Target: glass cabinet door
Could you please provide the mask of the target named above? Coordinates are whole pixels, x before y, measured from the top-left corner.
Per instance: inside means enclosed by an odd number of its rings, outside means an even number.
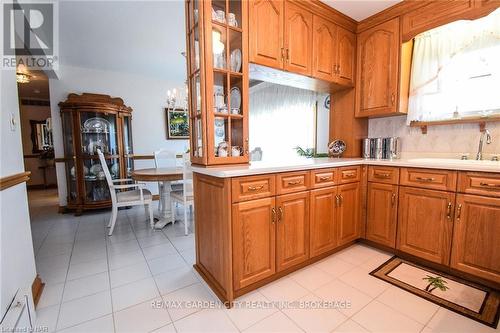
[[[77,188],[77,172],[75,164],[74,159],[70,159],[72,160],[67,160],[65,163],[65,168],[67,184],[67,192],[68,202],[71,203],[76,203],[78,195]]]
[[[73,121],[73,113],[71,112],[63,112],[62,115],[62,125],[63,133],[64,147],[64,151],[65,157],[72,157],[75,155],[74,148],[74,144]]]
[[[127,115],[128,116],[123,116],[123,135],[124,145],[123,150],[124,148],[125,166],[125,174],[127,178],[130,177],[133,169],[133,158],[130,156],[133,155],[132,132],[132,117]]]
[[[103,169],[99,160],[94,158],[87,158],[83,160],[84,184],[85,202],[89,203],[94,202],[111,200],[109,190]],[[107,158],[106,160],[112,179],[116,179],[120,178],[120,172],[119,159],[115,158]]]
[[[92,112],[80,112],[81,140],[81,151],[83,155],[97,155],[97,149],[99,149],[106,155],[114,155],[118,154],[117,135],[116,129],[117,127],[117,118],[115,114],[108,114]]]

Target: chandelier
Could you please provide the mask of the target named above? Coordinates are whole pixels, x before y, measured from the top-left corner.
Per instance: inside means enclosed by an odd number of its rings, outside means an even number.
[[[28,83],[31,81],[31,75],[30,75],[26,73],[21,72],[17,72],[16,75],[16,79],[17,83],[23,84]]]

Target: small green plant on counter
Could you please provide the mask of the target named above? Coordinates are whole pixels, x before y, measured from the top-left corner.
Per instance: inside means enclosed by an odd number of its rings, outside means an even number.
[[[434,277],[432,276],[428,275],[422,280],[427,280],[428,284],[424,290],[430,293],[437,288],[438,289],[442,291],[445,291],[450,288],[446,286],[447,282],[441,277],[437,276],[438,277]]]
[[[315,153],[315,149],[313,148],[308,148],[304,149],[299,146],[298,145],[295,149],[298,155],[301,156],[308,158],[321,157],[328,157],[328,154],[326,153]]]

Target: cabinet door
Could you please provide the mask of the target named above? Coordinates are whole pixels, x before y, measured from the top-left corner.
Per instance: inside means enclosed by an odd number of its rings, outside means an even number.
[[[337,27],[329,21],[315,15],[313,18],[313,69],[312,76],[324,80],[333,81],[335,76],[336,56],[335,58],[336,46],[336,31]]]
[[[367,206],[366,237],[367,239],[390,247],[395,248],[396,238],[397,212],[397,204],[398,186],[389,184],[375,183],[368,183]]]
[[[336,82],[343,85],[350,86],[354,86],[355,69],[356,47],[356,35],[348,30],[338,27],[337,30],[337,61],[336,59],[337,71]]]
[[[455,222],[453,236],[453,242],[451,260],[451,267],[495,282],[500,283],[500,247],[498,244],[498,235],[500,235],[500,198],[489,198],[480,196],[459,194],[457,197],[457,203],[455,213]]]
[[[313,14],[290,2],[285,2],[285,21],[284,26],[285,28],[284,43],[286,51],[284,68],[288,71],[305,75],[312,75],[312,50]]]
[[[360,182],[355,183],[345,184],[338,187],[339,204],[337,210],[337,229],[338,245],[340,246],[360,238],[360,215],[361,211]]]
[[[357,81],[358,87],[357,92],[357,101],[356,116],[360,117],[376,115],[388,115],[397,111],[396,102],[397,96],[400,43],[399,24],[399,18],[395,18],[363,32],[358,35]]]
[[[234,286],[235,290],[239,289],[261,280],[275,273],[275,224],[276,218],[274,198],[266,198],[233,204],[232,208],[233,242],[233,264]]]
[[[330,188],[320,189],[310,191],[310,256],[312,257],[326,252],[335,248],[337,244],[337,240],[335,227],[336,219],[336,201],[337,187],[328,187]]]
[[[449,265],[452,231],[452,213],[455,200],[455,194],[443,191],[439,191],[406,187],[402,186],[399,191],[398,229],[397,242],[397,249],[415,256],[434,262],[446,265]]]
[[[249,19],[250,24],[249,28],[250,62],[276,68],[283,68],[283,63],[284,13],[284,2],[281,0],[255,0],[249,2]]]
[[[309,192],[302,192],[291,194],[278,196],[276,200],[277,217],[276,257],[277,267],[277,271],[281,271],[309,259]]]

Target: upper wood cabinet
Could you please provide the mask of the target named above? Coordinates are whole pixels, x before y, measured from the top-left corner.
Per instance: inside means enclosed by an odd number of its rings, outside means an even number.
[[[281,0],[256,0],[254,1],[249,1],[249,17],[250,25],[249,29],[250,35],[250,61],[274,68],[283,69],[284,53],[283,45],[284,35],[284,2]]]
[[[453,209],[455,201],[455,193],[407,187],[401,186],[399,190],[398,228],[397,243],[397,249],[415,256],[434,262],[445,265],[449,264],[453,223]]]
[[[490,198],[479,196],[458,194],[457,199],[451,260],[451,267],[455,269],[491,280],[500,283],[500,247],[498,244],[498,235],[500,235],[500,198]]]
[[[367,192],[367,209],[366,232],[366,239],[370,240],[389,247],[395,248],[397,219],[398,199],[398,185],[395,185],[369,182]]]
[[[276,197],[277,222],[276,255],[277,271],[281,271],[305,261],[309,258],[309,191],[291,194],[283,195]]]
[[[356,116],[361,117],[391,115],[397,113],[397,105],[399,74],[399,57],[400,47],[399,18],[395,18],[363,32],[358,35],[357,44],[358,55],[357,56],[357,67]]]
[[[313,46],[312,50],[313,54],[313,69],[312,76],[323,80],[332,81],[335,79],[336,71],[336,57],[337,47],[336,43],[337,33],[337,28],[334,24],[327,20],[315,15],[313,18]]]
[[[300,7],[290,2],[285,2],[284,38],[285,58],[285,62],[284,69],[288,71],[305,75],[312,75],[312,51],[313,21],[313,17],[312,13],[307,11]]]
[[[268,198],[255,200],[233,204],[232,209],[233,251],[233,277],[234,289],[237,290],[263,279],[274,274],[276,270],[275,250],[276,244],[276,221],[275,198]]]
[[[349,86],[353,86],[355,78],[355,72],[356,64],[355,66],[356,52],[356,35],[353,33],[341,27],[337,27],[337,49],[336,56],[337,54],[336,63],[336,76],[334,81],[342,85]]]
[[[356,240],[360,237],[360,223],[361,201],[360,182],[356,182],[354,183],[346,184],[338,186],[337,217],[337,229],[338,245],[340,246]]]

